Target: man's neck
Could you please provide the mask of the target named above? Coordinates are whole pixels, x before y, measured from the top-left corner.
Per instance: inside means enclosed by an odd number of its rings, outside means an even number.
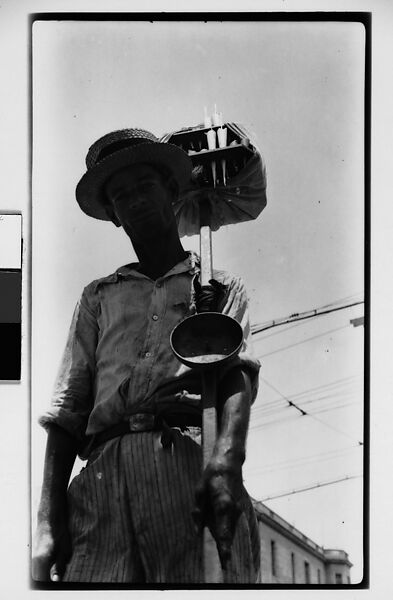
[[[151,279],[155,280],[164,275],[177,264],[187,258],[187,254],[178,238],[172,239],[166,239],[162,238],[156,240],[150,245],[138,247],[134,244],[134,248],[139,260],[139,271]]]

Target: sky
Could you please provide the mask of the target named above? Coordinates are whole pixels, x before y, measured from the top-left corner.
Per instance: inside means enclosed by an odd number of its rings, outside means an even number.
[[[110,224],[87,218],[75,202],[74,187],[83,173],[85,153],[93,141],[110,130],[130,126],[144,127],[158,135],[202,122],[205,105],[211,111],[216,103],[225,120],[242,123],[249,129],[267,164],[267,207],[255,221],[222,228],[213,235],[214,265],[242,276],[249,294],[252,325],[336,303],[345,304],[364,299],[364,230],[363,155],[364,29],[357,23],[169,22],[35,22],[33,37],[32,356],[32,423],[48,403],[74,306],[85,284],[136,258],[125,235]],[[254,499],[262,499],[345,477],[349,480],[265,501],[271,508],[320,545],[347,550],[353,563],[352,583],[362,579],[362,537],[363,327],[353,327],[349,320],[363,314],[363,304],[330,314],[253,335],[254,351],[262,363],[259,394],[253,407],[244,472],[245,485]],[[45,437],[42,430],[32,427],[33,508],[37,502]],[[198,250],[198,237],[183,238],[185,248]],[[288,406],[288,398],[303,407],[307,416]]]

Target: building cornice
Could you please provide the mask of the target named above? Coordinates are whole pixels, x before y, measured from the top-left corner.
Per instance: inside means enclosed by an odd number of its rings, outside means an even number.
[[[326,564],[344,564],[350,568],[352,564],[349,560],[348,555],[345,551],[333,549],[325,549],[317,544],[296,528],[260,501],[253,500],[252,500],[256,515],[258,520],[263,522],[298,545],[302,546],[305,550],[312,554]]]

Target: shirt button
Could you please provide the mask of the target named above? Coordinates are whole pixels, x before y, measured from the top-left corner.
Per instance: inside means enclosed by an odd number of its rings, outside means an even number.
[[[145,355],[146,359],[147,358],[151,357],[152,354],[150,352],[146,352]]]
[[[159,315],[154,314],[152,317],[153,320],[156,321],[157,321],[159,317],[157,316]]]

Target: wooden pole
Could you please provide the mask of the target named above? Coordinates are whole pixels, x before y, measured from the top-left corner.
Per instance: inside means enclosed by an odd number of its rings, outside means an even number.
[[[217,433],[216,390],[216,374],[214,368],[202,371],[202,404],[203,408],[202,417],[202,440],[203,468],[204,470],[209,461],[215,445]],[[208,285],[213,274],[212,265],[212,250],[210,220],[210,213],[207,201],[202,201],[200,205],[200,235],[201,285]],[[204,577],[205,583],[223,583],[223,574],[215,540],[206,526],[203,533],[203,547]]]

